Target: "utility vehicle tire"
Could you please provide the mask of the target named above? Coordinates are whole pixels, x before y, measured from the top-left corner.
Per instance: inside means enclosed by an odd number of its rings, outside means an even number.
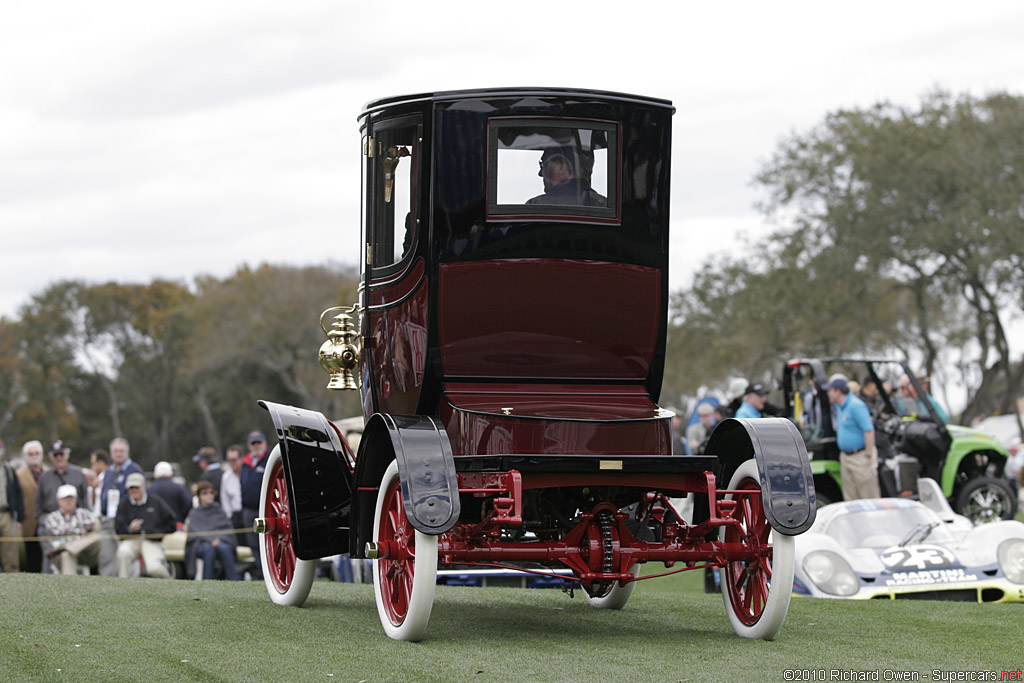
[[[970,480],[963,485],[956,497],[955,510],[976,524],[1013,519],[1017,509],[1016,495],[1009,483],[1005,480],[987,476],[981,476]]]

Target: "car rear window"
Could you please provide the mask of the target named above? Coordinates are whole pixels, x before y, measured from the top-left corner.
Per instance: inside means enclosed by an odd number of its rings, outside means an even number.
[[[618,220],[619,169],[618,128],[614,122],[568,119],[524,118],[495,118],[490,121],[488,171],[488,218],[492,220],[512,220],[550,218],[608,222]]]

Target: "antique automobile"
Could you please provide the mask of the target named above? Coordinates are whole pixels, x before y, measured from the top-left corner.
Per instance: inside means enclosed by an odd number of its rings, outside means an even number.
[[[1024,602],[1024,523],[1002,520],[977,526],[964,517],[953,512],[935,480],[921,479],[918,486],[921,501],[904,498],[868,499],[834,503],[820,509],[813,527],[796,540],[795,594],[816,597],[858,599],[925,599],[982,602]]]
[[[737,634],[771,640],[780,629],[792,594],[793,538],[814,523],[815,502],[807,452],[797,429],[790,420],[724,421],[715,431],[706,456],[672,456],[670,434],[672,413],[659,407],[667,328],[671,103],[661,99],[586,90],[512,88],[436,93],[376,100],[361,112],[363,187],[361,285],[358,304],[324,311],[320,363],[331,374],[329,389],[360,389],[365,426],[354,454],[336,426],[318,412],[266,402],[279,440],[266,465],[258,531],[267,590],[275,604],[300,605],[309,593],[316,559],[344,552],[373,561],[374,593],[383,630],[393,639],[418,640],[425,635],[439,569],[473,566],[566,577],[596,609],[624,607],[646,562],[663,563],[666,573],[719,566],[725,575],[725,608]],[[693,519],[686,523],[669,500],[688,495],[694,499]]]
[[[842,483],[836,435],[825,385],[836,372],[856,381],[872,377],[879,391],[874,418],[880,458],[880,486],[883,496],[915,495],[918,476],[934,479],[957,512],[977,523],[1013,518],[1017,510],[1016,490],[1003,475],[1009,453],[997,439],[978,430],[945,423],[934,400],[903,361],[885,359],[805,358],[790,360],[783,369],[784,404],[803,435],[810,455],[818,506],[842,499]],[[895,394],[902,378],[907,396]]]

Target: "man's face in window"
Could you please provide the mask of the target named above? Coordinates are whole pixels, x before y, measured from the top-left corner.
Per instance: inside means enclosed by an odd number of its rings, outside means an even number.
[[[541,160],[541,166],[539,174],[543,179],[545,192],[549,192],[555,187],[566,180],[574,177],[571,165],[568,159],[562,153],[553,153],[549,154],[545,153]]]

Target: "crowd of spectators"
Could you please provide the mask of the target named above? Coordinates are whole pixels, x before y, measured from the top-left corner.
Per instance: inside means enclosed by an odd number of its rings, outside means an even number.
[[[19,571],[74,574],[88,568],[88,573],[124,577],[144,575],[166,579],[172,575],[162,540],[179,529],[186,532],[184,568],[190,578],[197,573],[203,578],[241,579],[236,548],[247,544],[256,559],[249,571],[249,578],[260,579],[258,536],[243,529],[256,515],[268,451],[264,433],[255,430],[248,436],[248,450],[238,444],[227,447],[223,464],[216,448],[204,446],[193,458],[203,472],[193,490],[183,484],[171,463],[162,461],[155,465],[150,482],[139,464],[131,459],[129,441],[119,437],[112,440],[108,450],[94,450],[87,468],[70,463],[71,450],[59,441],[50,448],[50,466],[44,463],[44,446],[36,439],[23,444],[19,466],[7,461],[0,443],[0,567],[4,573]]]

